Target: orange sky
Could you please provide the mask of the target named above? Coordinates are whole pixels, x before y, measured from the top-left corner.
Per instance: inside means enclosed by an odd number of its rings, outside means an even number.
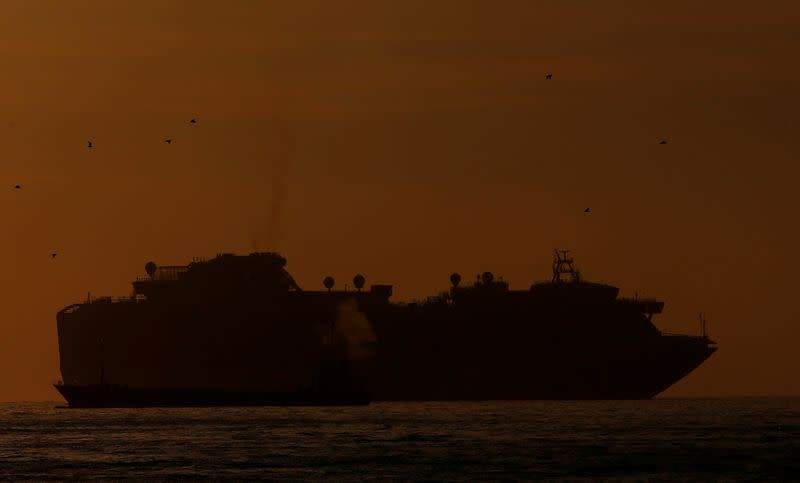
[[[92,294],[125,294],[147,260],[174,265],[222,251],[281,250],[300,285],[318,289],[325,274],[344,280],[361,271],[369,282],[394,283],[398,299],[411,299],[446,289],[452,270],[468,275],[490,269],[519,289],[548,276],[552,248],[570,247],[587,278],[619,284],[624,294],[654,295],[667,300],[666,311],[654,321],[664,331],[698,333],[697,313],[704,310],[720,351],[666,395],[800,395],[800,323],[792,302],[800,289],[797,216],[800,149],[796,138],[800,101],[800,8],[794,0],[776,2],[452,0],[356,1],[6,1],[0,5],[0,231],[4,268],[0,280],[0,401],[58,399],[50,383],[58,377],[55,311]]]

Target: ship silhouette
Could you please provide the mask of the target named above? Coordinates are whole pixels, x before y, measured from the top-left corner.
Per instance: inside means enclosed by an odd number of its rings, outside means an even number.
[[[567,250],[554,251],[552,279],[523,290],[510,290],[508,283],[485,271],[471,285],[463,285],[460,274],[451,274],[451,290],[418,303],[392,303],[392,285],[372,285],[366,290],[364,276],[355,276],[352,290],[334,290],[334,278],[325,277],[323,291],[302,290],[285,268],[286,259],[276,253],[222,254],[210,260],[197,259],[185,266],[145,265],[147,275],[134,280],[132,296],[119,298],[96,298],[66,307],[56,314],[62,379],[55,387],[72,407],[315,405],[367,404],[370,400],[642,399],[654,397],[691,372],[717,349],[709,336],[669,335],[658,330],[651,319],[665,307],[659,299],[619,298],[617,287],[583,280]]]

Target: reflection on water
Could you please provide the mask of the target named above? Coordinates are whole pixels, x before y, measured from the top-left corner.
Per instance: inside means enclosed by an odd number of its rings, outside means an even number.
[[[711,399],[707,400],[679,400],[575,402],[401,403],[375,403],[367,407],[337,408],[254,408],[57,410],[54,403],[0,404],[0,477],[16,479],[27,478],[241,478],[434,479],[655,478],[676,479],[794,478],[800,471],[800,399]]]

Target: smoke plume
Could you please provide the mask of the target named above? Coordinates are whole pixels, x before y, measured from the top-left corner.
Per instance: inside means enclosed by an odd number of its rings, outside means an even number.
[[[264,249],[272,251],[279,250],[283,235],[285,210],[289,173],[294,160],[296,148],[296,138],[295,127],[288,112],[284,112],[274,123],[269,123],[268,131],[265,135],[264,141],[267,145],[266,160],[271,167],[267,183],[271,188],[267,211],[258,211],[251,222],[251,251],[260,251]]]

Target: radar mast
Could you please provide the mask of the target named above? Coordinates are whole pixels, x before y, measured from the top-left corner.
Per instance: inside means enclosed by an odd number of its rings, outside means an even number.
[[[570,251],[563,249],[554,249],[553,265],[552,263],[553,272],[552,283],[561,283],[566,281],[577,282],[581,282],[580,273],[574,266],[574,260],[569,256]],[[566,277],[568,274],[570,278],[569,280],[565,280],[562,276]]]

